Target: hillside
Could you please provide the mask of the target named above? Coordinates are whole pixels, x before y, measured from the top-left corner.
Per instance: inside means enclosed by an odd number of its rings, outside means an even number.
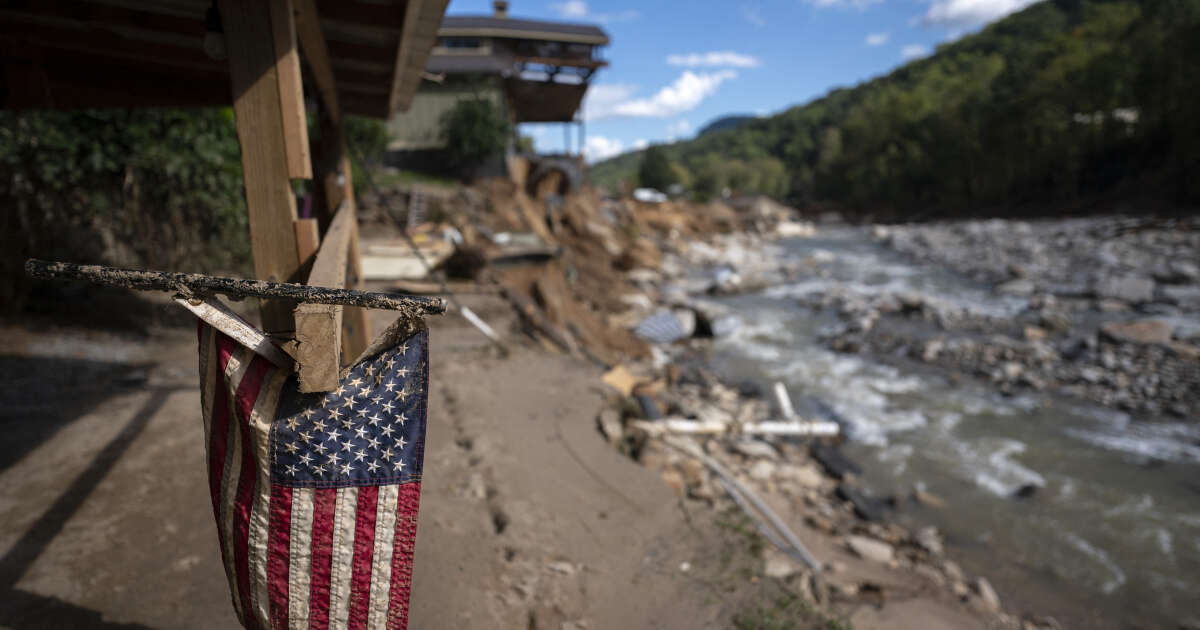
[[[794,203],[829,202],[852,209],[948,212],[1081,201],[1113,195],[1156,199],[1192,205],[1200,201],[1200,181],[1193,176],[1200,160],[1200,74],[1200,0],[1048,0],[1023,10],[880,77],[851,88],[836,89],[821,98],[773,116],[662,147],[697,196],[712,195],[727,187],[735,191],[775,193]],[[593,166],[593,180],[606,186],[635,176],[640,155],[631,152]],[[783,182],[760,173],[784,172]]]

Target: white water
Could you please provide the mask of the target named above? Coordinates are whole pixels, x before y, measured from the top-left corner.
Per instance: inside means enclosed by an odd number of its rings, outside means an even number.
[[[1010,601],[1090,627],[1127,627],[1130,623],[1175,624],[1200,610],[1200,424],[1146,419],[1046,394],[1006,397],[971,379],[953,379],[932,369],[861,355],[840,354],[822,348],[818,332],[839,323],[833,314],[815,311],[797,300],[833,290],[870,297],[886,292],[916,291],[955,308],[995,316],[1009,316],[1025,308],[1025,299],[999,296],[954,274],[913,263],[874,245],[861,232],[846,230],[820,238],[788,243],[788,256],[811,261],[814,277],[755,295],[727,299],[744,324],[732,335],[716,342],[714,364],[734,377],[786,382],[802,413],[830,415],[844,423],[854,445],[848,450],[864,460],[868,483],[876,492],[903,495],[916,484],[948,500],[952,507],[943,511],[910,508],[902,517],[937,524],[968,569],[987,575]],[[1041,488],[1031,500],[1012,499],[1014,491],[1029,484]]]

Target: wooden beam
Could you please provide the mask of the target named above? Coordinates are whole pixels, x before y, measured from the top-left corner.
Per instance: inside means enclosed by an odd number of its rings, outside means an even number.
[[[297,350],[300,390],[304,392],[330,391],[336,387],[343,353],[342,331],[343,307],[334,305],[300,304],[295,311]],[[355,212],[350,203],[343,203],[338,210],[318,251],[308,281],[309,285],[336,288],[346,288],[347,257],[356,223]]]
[[[338,102],[335,77],[326,40],[321,30],[319,15],[313,0],[295,0],[296,15],[295,28],[307,64],[314,78],[325,112],[335,121],[341,121],[341,110]]]
[[[284,126],[284,134],[289,176],[294,179],[312,179],[312,173],[304,100],[292,0],[269,0],[271,22],[276,59],[276,76],[279,86],[281,114]]]
[[[228,54],[236,124],[241,151],[243,171],[256,276],[261,279],[286,282],[296,280],[300,266],[294,227],[296,216],[295,201],[290,181],[276,52],[273,38],[263,36],[273,32],[270,7],[266,3],[219,0]],[[263,329],[271,333],[290,333],[296,329],[292,313],[294,303],[269,300],[261,303]]]
[[[419,84],[430,52],[438,34],[448,0],[409,0],[405,12],[404,24],[396,53],[396,61],[391,91],[385,117],[389,117],[396,112],[407,109]]]
[[[311,273],[313,263],[320,244],[318,221],[314,218],[301,218],[296,221],[295,225],[297,246],[301,269],[301,277],[308,278]]]
[[[366,309],[357,307],[345,307],[342,322],[342,350],[343,361],[351,361],[365,350],[371,337]],[[347,288],[360,288],[362,284],[362,275],[359,254],[357,219],[352,226],[347,262],[346,283]],[[349,198],[350,206],[354,208],[354,202],[351,190]]]

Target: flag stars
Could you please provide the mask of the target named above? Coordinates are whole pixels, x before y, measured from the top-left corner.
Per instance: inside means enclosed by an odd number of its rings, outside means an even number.
[[[307,443],[311,442],[312,438],[309,432],[300,432],[299,435],[300,440],[307,444]]]
[[[307,453],[303,453],[299,458],[300,463],[305,466],[310,466],[312,462],[313,458]]]
[[[353,449],[353,445],[351,441],[348,440],[342,444],[342,452],[349,452]]]
[[[386,437],[390,438],[392,433],[394,429],[389,425],[383,425],[385,426],[381,429],[381,433],[385,435]]]
[[[353,405],[354,407],[355,402],[353,399],[353,395],[344,401],[343,407],[347,407],[353,410]]]
[[[341,475],[349,476],[352,472],[352,466],[349,462],[341,467]]]
[[[407,387],[403,387],[400,391],[396,392],[395,399],[397,400],[404,401],[409,397],[410,393]]]
[[[303,410],[302,415],[304,415],[306,419],[310,419],[310,421],[312,417],[316,412],[312,409],[310,408]]]
[[[293,478],[298,474],[299,470],[295,465],[289,465],[285,466],[287,471]]]
[[[363,379],[359,377],[354,378],[356,379],[351,380],[348,384],[352,387],[358,387],[363,383]]]
[[[371,426],[378,426],[379,422],[383,419],[377,414],[373,414],[368,421]]]
[[[373,450],[379,450],[379,443],[378,439],[373,436],[367,441],[369,447]]]
[[[340,460],[339,454],[335,452],[330,455],[327,459],[327,464],[331,466],[336,466]]]
[[[374,404],[378,405],[384,399],[380,396],[375,396],[371,398],[371,400]]]
[[[299,419],[294,416],[287,419],[287,424],[289,429],[293,431],[297,430],[299,423]]]
[[[401,436],[396,439],[395,444],[398,449],[404,449],[407,443],[405,439]]]
[[[373,376],[375,372],[376,368],[373,366],[368,364],[365,368],[365,374],[368,376]]]
[[[358,395],[364,398],[368,397],[373,391],[368,387],[364,387],[360,390]]]
[[[322,443],[318,443],[312,448],[317,452],[323,455],[328,448]]]
[[[373,474],[381,466],[373,460],[367,462],[367,466],[368,472]]]
[[[369,408],[365,406],[364,407],[358,410],[357,409],[357,414],[362,417],[366,417],[368,412],[369,412]]]
[[[380,457],[386,461],[391,460],[394,456],[393,451],[389,448],[385,448],[381,453]]]
[[[328,410],[328,412],[331,419],[336,420],[340,419],[342,412],[336,408],[332,408]]]
[[[340,439],[341,435],[336,428],[330,429],[327,433],[328,436],[327,441],[336,441]]]
[[[326,428],[325,419],[318,418],[313,424],[314,428],[318,431],[325,431]]]
[[[355,461],[363,461],[366,456],[366,450],[360,449],[354,453]]]
[[[285,445],[285,448],[289,453],[294,455],[298,451],[299,447],[294,441]]]
[[[388,381],[388,382],[384,384],[386,391],[391,392],[395,388],[396,384],[394,381]]]
[[[390,414],[395,407],[390,401],[385,403],[384,403],[381,408],[387,412]]]
[[[395,416],[395,420],[402,426],[404,426],[408,419],[404,413],[400,413]]]
[[[404,461],[401,459],[397,459],[393,464],[394,472],[402,472],[404,467]]]
[[[364,426],[355,428],[356,437],[360,439],[366,439],[367,430]]]
[[[401,378],[405,378],[408,376],[409,370],[407,367],[403,367],[398,370],[397,369],[397,373]]]

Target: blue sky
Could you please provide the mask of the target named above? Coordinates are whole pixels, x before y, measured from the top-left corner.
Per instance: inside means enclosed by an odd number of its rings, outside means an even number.
[[[594,23],[608,31],[612,42],[601,54],[611,65],[596,73],[584,105],[589,160],[601,159],[648,144],[688,138],[713,119],[730,114],[766,115],[817,98],[834,87],[852,85],[890,70],[988,22],[1031,4],[1033,0],[726,0],[662,1],[510,0],[510,14],[514,17]],[[522,125],[521,133],[532,136],[539,151],[561,151],[564,143],[562,124]],[[486,14],[491,12],[491,0],[451,0],[447,14]],[[571,148],[577,151],[577,137],[572,129]]]

